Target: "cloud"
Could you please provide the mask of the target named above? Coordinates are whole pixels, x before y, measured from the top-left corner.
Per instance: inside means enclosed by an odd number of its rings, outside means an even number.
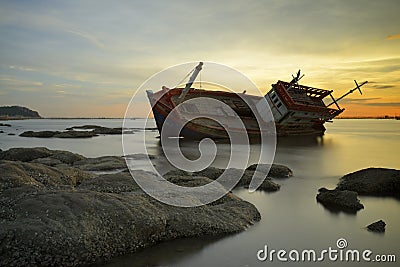
[[[359,98],[361,99],[353,98],[347,98],[342,100],[341,102],[343,103],[350,104],[350,103],[353,104],[365,106],[370,106],[389,107],[398,107],[400,106],[400,102],[375,102],[371,100],[376,100],[383,99],[380,97],[372,97],[370,98]],[[373,102],[368,102],[371,101]]]
[[[71,89],[69,88],[73,89],[77,89],[82,88],[82,85],[78,84],[70,84],[66,83],[63,83],[59,84],[55,84],[54,86],[58,88],[64,88],[62,89],[66,88]]]
[[[76,30],[65,30],[68,32],[75,35],[83,38],[90,42],[98,47],[103,48],[104,48],[104,44],[101,42],[94,36],[88,33],[82,31]]]
[[[340,100],[341,103],[350,104],[348,103],[355,104],[364,105],[368,101],[382,99],[379,97],[372,97],[368,98],[346,98],[342,100]]]
[[[278,79],[288,79],[290,73],[300,67],[307,73],[306,79],[317,86],[339,88],[337,94],[354,86],[352,80],[374,80],[380,82],[366,87],[364,97],[381,97],[381,100],[343,100],[349,103],[367,103],[377,101],[400,102],[400,95],[396,92],[400,87],[400,59],[396,41],[389,42],[384,39],[387,35],[398,32],[400,17],[398,13],[398,0],[383,1],[365,0],[361,6],[355,1],[328,1],[323,3],[307,0],[288,3],[277,1],[251,1],[245,4],[238,0],[231,1],[229,5],[211,0],[198,1],[183,1],[175,6],[162,1],[153,2],[125,1],[111,7],[114,12],[110,12],[110,3],[106,1],[59,2],[55,1],[32,3],[28,1],[2,1],[0,11],[0,67],[1,77],[7,77],[25,82],[0,81],[1,90],[6,90],[7,94],[0,97],[0,102],[13,102],[15,98],[30,101],[50,114],[64,112],[79,106],[82,111],[88,101],[96,101],[99,111],[105,102],[121,103],[128,102],[131,94],[151,75],[167,67],[183,62],[199,60],[219,62],[229,65],[248,75],[264,91]],[[29,86],[41,91],[37,94],[23,94],[14,89],[29,89]],[[60,101],[47,101],[47,97],[59,97]],[[175,82],[168,82],[172,87],[181,79],[180,75]],[[37,84],[29,85],[28,81],[43,82]],[[395,34],[386,39],[399,38]],[[144,94],[143,101],[148,102]]]
[[[400,39],[400,34],[395,34],[397,35],[390,35],[386,37],[386,40],[391,40]]]
[[[37,71],[37,70],[31,67],[23,66],[19,66],[11,65],[10,64],[9,69],[14,69],[22,71],[28,71],[32,72]]]
[[[375,72],[384,73],[395,72],[400,70],[400,57],[392,57],[380,59],[376,59],[356,61],[352,61],[344,62],[331,69],[342,72],[350,71],[355,72],[370,72],[368,73]]]
[[[373,97],[371,98],[346,98],[342,101],[345,102],[363,102],[373,100],[382,99],[378,97]]]
[[[377,85],[379,84],[376,84],[369,86],[372,87],[376,89],[389,89],[397,87],[394,85],[383,84]]]
[[[11,86],[28,87],[32,86],[36,87],[44,85],[43,84],[42,82],[34,81],[21,80],[10,78],[4,77],[0,77],[0,84],[2,85]]]
[[[370,103],[364,103],[364,105],[369,106],[391,107],[400,107],[400,102],[372,102]]]

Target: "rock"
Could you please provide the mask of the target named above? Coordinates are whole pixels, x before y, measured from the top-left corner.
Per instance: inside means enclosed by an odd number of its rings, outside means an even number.
[[[114,156],[106,156],[95,158],[87,158],[81,155],[67,151],[56,150],[52,150],[42,147],[38,147],[34,148],[14,148],[4,151],[0,151],[0,160],[6,160],[39,163],[50,166],[56,166],[60,164],[66,164],[70,166],[73,166],[82,170],[91,171],[105,171],[126,169],[126,163],[124,157]]]
[[[96,179],[87,179],[79,185],[79,189],[83,190],[87,190],[99,192],[116,193],[129,192],[140,191],[140,187],[136,183],[130,174],[125,172],[119,172],[121,173],[110,174],[106,174],[96,177]]]
[[[264,179],[262,183],[258,188],[258,190],[262,190],[268,192],[274,192],[279,190],[280,189],[280,185],[274,182],[273,182],[271,178],[268,177]],[[248,187],[250,183],[249,183],[244,186],[247,187]]]
[[[8,133],[9,136],[13,136],[17,134],[14,133]]]
[[[256,189],[265,191],[270,192],[278,191],[280,189],[280,185],[272,181],[271,177],[268,177],[266,172],[262,172],[251,170],[246,169],[237,185],[237,186],[241,186],[247,188],[248,188],[252,180],[253,179],[258,176],[258,179],[263,179],[263,181],[259,187]],[[226,171],[230,172],[237,177],[238,174],[236,173],[240,170],[234,169],[229,169]]]
[[[400,199],[400,170],[381,168],[367,168],[346,175],[341,178],[335,190],[328,190],[324,188],[320,189],[316,199],[327,207],[335,206],[341,208],[356,211],[364,207],[357,198],[357,195],[384,196],[393,196]]]
[[[53,137],[56,133],[60,133],[57,131],[40,131],[36,132],[32,131],[26,131],[22,133],[18,136],[25,137],[31,137],[44,138],[48,138]]]
[[[334,210],[339,210],[351,212],[356,212],[365,207],[359,201],[357,192],[345,190],[340,190],[336,189],[332,190],[329,190],[325,188],[321,188],[318,193],[316,197],[317,201],[325,206]]]
[[[293,173],[291,169],[286,166],[278,164],[273,164],[268,174],[269,177],[278,178],[288,178],[293,176]]]
[[[60,160],[49,157],[45,157],[47,158],[38,158],[31,161],[33,163],[38,163],[43,164],[49,166],[55,166],[63,163]]]
[[[43,147],[38,147],[36,148],[11,148],[8,150],[0,152],[0,160],[22,161],[25,162],[31,161],[35,159],[48,157],[52,155],[52,151],[48,149]]]
[[[0,123],[0,126],[5,127],[11,127],[11,125],[10,124]]]
[[[78,161],[80,161],[86,159],[85,157],[79,154],[74,153],[67,151],[56,150],[52,150],[52,154],[50,157],[50,158],[58,160],[62,162],[63,163],[71,165],[72,164]]]
[[[3,192],[4,190],[16,187],[28,186],[37,187],[43,186],[43,184],[36,180],[27,173],[22,163],[9,162],[5,161],[0,161],[0,169],[2,174],[0,176],[0,192]]]
[[[89,138],[99,135],[93,131],[63,131],[65,132],[60,132],[56,133],[53,137],[58,138]]]
[[[385,228],[386,224],[383,220],[379,220],[379,221],[373,223],[367,226],[367,229],[370,231],[374,232],[378,232],[382,233],[385,232]]]
[[[127,168],[125,159],[123,157],[115,156],[101,156],[103,157],[93,158],[86,158],[82,160],[74,162],[74,166],[87,171],[101,171],[120,170],[125,169]]]
[[[21,137],[26,137],[47,138],[53,138],[51,137],[59,138],[88,138],[93,137],[98,135],[95,132],[91,131],[62,131],[64,132],[56,131],[40,131],[36,132],[32,131],[27,131],[20,134]]]
[[[280,185],[270,180],[264,180],[262,184],[258,187],[258,189],[269,192],[274,192],[279,190],[280,189]]]
[[[260,215],[254,205],[240,199],[232,194],[228,194],[219,200],[204,206],[192,208],[182,208],[167,205],[155,200],[144,193],[126,172],[98,176],[75,167],[92,165],[96,159],[82,159],[70,165],[60,164],[52,167],[36,162],[9,161],[3,159],[0,163],[0,265],[5,266],[60,266],[87,265],[104,261],[116,256],[133,252],[156,243],[178,238],[235,233],[243,230],[253,223],[260,220]],[[32,150],[36,155],[25,158],[20,155],[21,149],[1,152],[1,156],[11,158],[54,163],[54,155],[70,155],[69,153],[38,148]],[[186,176],[173,181],[179,184],[188,186],[208,183],[213,180],[203,177]],[[107,161],[116,162],[118,157],[101,157]],[[137,171],[144,175],[151,175],[141,171]]]
[[[269,177],[278,178],[287,178],[293,176],[293,173],[291,169],[290,169],[286,166],[278,164],[274,164],[270,165],[266,164],[254,164],[249,166],[246,170],[248,170],[255,171],[258,166],[258,171],[266,173],[268,171],[269,165],[270,167],[268,175]]]
[[[222,169],[213,167],[208,167],[201,171],[195,172],[193,173],[198,176],[203,176],[213,180],[215,180],[222,175],[222,173],[226,170]]]
[[[118,135],[122,134],[122,128],[113,128],[101,127],[96,129],[93,131],[97,134],[114,135]]]
[[[20,134],[21,137],[26,137],[47,138],[89,138],[97,136],[101,134],[107,135],[111,135],[122,134],[122,128],[110,128],[101,126],[91,125],[84,126],[76,126],[68,128],[64,131],[36,131],[38,132],[30,131],[26,131]],[[76,131],[73,129],[88,129],[88,131]]]
[[[219,178],[223,174],[225,170],[223,169],[212,167],[208,167],[201,171],[191,174],[181,170],[173,170],[168,172],[165,176],[191,176],[189,175],[197,176],[206,177],[210,179],[215,180]],[[249,187],[251,181],[256,171],[247,169],[245,170],[241,170],[232,168],[226,170],[228,175],[235,177],[241,176],[239,181],[235,187]],[[264,180],[262,184],[258,188],[258,190],[269,191],[269,192],[276,191],[280,190],[280,185],[272,181],[272,178],[266,177],[266,173],[259,172],[255,175],[262,175]]]
[[[85,125],[81,126],[73,126],[65,129],[68,130],[80,129],[89,130],[93,130],[97,128],[101,127],[103,126],[93,125]]]
[[[84,125],[82,126],[75,126],[67,128],[65,129],[68,130],[81,129],[92,130],[94,133],[99,134],[111,134],[109,135],[118,134],[122,134],[122,128],[111,128],[102,126],[94,125]]]
[[[155,201],[144,194],[114,194],[89,191],[60,191],[56,193],[44,193],[22,197],[12,204],[12,208],[21,211],[17,215],[8,209],[5,216],[14,216],[13,220],[7,219],[1,221],[0,235],[1,245],[0,249],[2,264],[16,266],[40,264],[41,265],[73,266],[76,258],[83,264],[88,264],[109,259],[114,256],[130,253],[162,241],[185,237],[194,237],[206,235],[218,235],[232,233],[244,230],[253,222],[259,220],[259,214],[250,203],[234,198],[217,205],[208,205],[196,208],[181,208],[169,206]]]
[[[0,169],[2,174],[0,177],[0,191],[16,187],[27,186],[37,188],[63,188],[66,186],[70,188],[75,186],[84,180],[93,178],[93,175],[89,173],[83,172],[79,169],[70,167],[56,168],[37,163],[30,163],[15,161],[6,161],[2,160],[0,163]]]
[[[379,168],[368,168],[351,173],[346,175],[341,178],[339,183],[336,189],[343,190],[349,190],[354,191],[361,195],[382,196],[392,196],[400,198],[400,170],[393,169]]]
[[[41,163],[46,165],[53,166],[62,163],[69,164],[73,164],[74,162],[82,160],[86,158],[81,155],[73,153],[68,151],[52,150],[42,147],[37,147],[35,148],[12,148],[6,151],[0,152],[0,160],[7,160],[28,162],[33,161],[37,163]]]
[[[4,131],[0,130],[0,133],[4,133]]]

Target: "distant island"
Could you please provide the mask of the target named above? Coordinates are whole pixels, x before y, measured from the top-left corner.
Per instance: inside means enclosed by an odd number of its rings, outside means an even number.
[[[18,106],[4,106],[0,107],[0,119],[3,120],[23,119],[34,118],[41,118],[41,117],[37,111],[34,111],[26,107]]]
[[[380,116],[341,116],[334,118],[337,119],[394,119],[399,120],[400,118],[400,116],[396,115],[392,116],[388,115],[382,115]]]

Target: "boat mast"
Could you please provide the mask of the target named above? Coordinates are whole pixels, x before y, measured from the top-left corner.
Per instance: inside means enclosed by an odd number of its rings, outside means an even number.
[[[299,85],[298,84],[299,80],[303,78],[304,77],[304,73],[302,76],[301,74],[301,70],[299,70],[296,75],[297,76],[292,75],[293,79],[292,80],[289,84],[289,88],[288,86],[287,91],[295,84]]]
[[[191,87],[197,76],[202,69],[203,63],[204,62],[200,62],[195,68],[188,82],[187,82],[185,87],[179,97],[178,96],[179,101],[182,101]]]
[[[365,81],[360,84],[358,84],[356,80],[354,80],[356,87],[352,89],[348,92],[337,99],[334,99],[334,98],[331,93],[330,95],[333,101],[325,107],[328,107],[334,104],[336,105],[338,109],[340,109],[339,104],[338,106],[337,102],[345,97],[350,94],[357,90],[359,90],[359,91],[362,96],[362,92],[360,88],[360,87],[369,82],[367,81]]]

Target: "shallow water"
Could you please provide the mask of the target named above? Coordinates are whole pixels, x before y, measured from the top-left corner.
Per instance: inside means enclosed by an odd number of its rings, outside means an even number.
[[[120,135],[103,135],[91,138],[64,139],[54,138],[41,138],[21,137],[17,136],[24,131],[31,131],[54,130],[62,131],[69,127],[84,125],[99,125],[107,127],[122,127],[122,119],[34,119],[30,120],[1,121],[5,123],[12,125],[12,127],[0,127],[5,133],[0,134],[0,148],[4,150],[13,147],[32,147],[43,146],[52,149],[66,150],[78,153],[88,157],[94,157],[104,155],[123,155]],[[143,136],[143,132],[131,135],[134,142],[138,142],[142,140]],[[137,125],[138,128],[144,123],[142,119],[133,120],[132,126]],[[145,132],[155,138],[159,132]],[[15,136],[8,136],[9,132],[15,134]],[[142,153],[145,151],[137,151],[137,153]]]
[[[281,190],[275,193],[256,192],[252,194],[243,189],[234,190],[237,195],[255,205],[261,213],[262,220],[244,232],[226,237],[176,240],[157,245],[133,255],[115,259],[106,266],[243,266],[310,265],[310,262],[280,262],[276,260],[261,262],[256,257],[257,251],[267,245],[271,249],[299,249],[314,249],[318,252],[329,247],[336,248],[336,239],[345,238],[348,243],[348,249],[370,249],[374,254],[395,254],[400,261],[400,201],[390,198],[368,197],[359,197],[366,208],[355,214],[329,211],[315,201],[318,188],[323,187],[333,188],[343,174],[369,167],[383,167],[400,169],[398,157],[400,149],[400,121],[390,120],[335,120],[333,124],[326,124],[327,132],[322,139],[287,138],[279,140],[274,162],[288,165],[294,172],[294,177],[277,181],[281,186]],[[0,134],[0,148],[44,146],[53,149],[64,149],[92,157],[103,155],[122,155],[121,136],[101,136],[88,139],[38,139],[6,135],[10,132],[17,134],[26,130],[60,130],[75,125],[94,124],[112,127],[121,127],[121,120],[42,120],[8,121],[13,127],[1,127],[5,133]],[[145,134],[148,141],[148,153],[157,155],[162,153],[157,137],[157,132],[145,131],[130,135],[128,139],[131,146],[139,146]],[[387,223],[385,234],[377,234],[366,231],[365,226],[382,218]],[[224,144],[218,144],[219,154],[212,165],[223,167],[229,157],[229,150]],[[313,264],[318,265],[338,265],[360,266],[366,263],[342,262],[332,262],[326,261]],[[381,265],[396,266],[396,263],[371,263],[370,266]],[[196,154],[196,149],[188,148],[183,149],[189,154]],[[254,163],[256,156],[251,158],[250,163]],[[138,126],[143,122],[137,120]],[[139,149],[137,153],[145,153]]]

